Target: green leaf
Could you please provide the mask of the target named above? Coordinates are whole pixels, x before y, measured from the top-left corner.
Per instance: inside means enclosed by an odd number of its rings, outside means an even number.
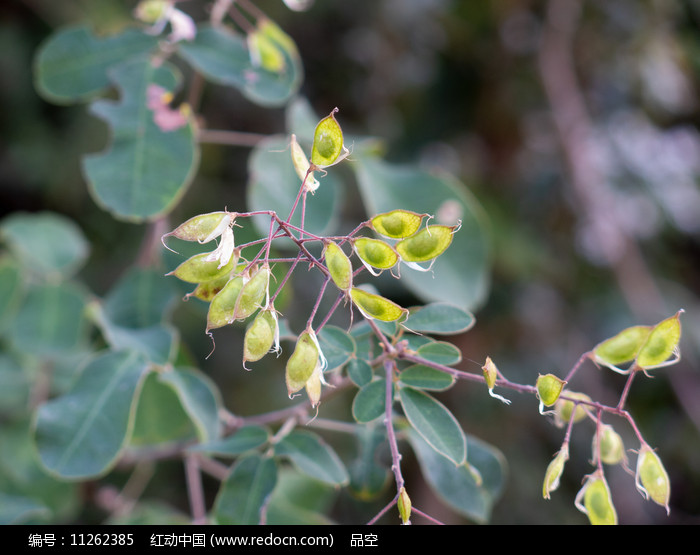
[[[344,465],[333,449],[319,436],[305,430],[294,430],[275,444],[274,451],[276,456],[288,458],[301,472],[313,478],[332,485],[340,486],[348,483],[349,477]]]
[[[464,332],[470,329],[475,324],[475,318],[471,313],[459,307],[445,303],[433,303],[423,307],[410,310],[410,314],[407,320],[403,323],[404,327],[416,332],[423,333],[452,335]]]
[[[273,44],[283,60],[283,66],[277,71],[272,71],[261,64],[257,66],[253,64],[246,40],[241,36],[223,27],[200,26],[193,41],[180,44],[178,52],[196,69],[212,82],[238,88],[247,99],[260,105],[272,107],[284,105],[299,89],[303,75],[303,68],[296,47],[291,39],[286,35],[272,22],[267,19],[261,29],[269,44]]]
[[[49,212],[30,214],[18,212],[5,218],[0,229],[0,238],[7,243],[23,266],[33,275],[46,279],[66,278],[75,274],[85,261],[89,253],[89,245],[79,227],[71,220],[61,215]]]
[[[18,362],[5,354],[0,353],[0,414],[5,415],[27,411],[30,390],[33,380],[29,372],[25,372]]]
[[[128,445],[133,448],[148,447],[163,447],[169,444],[191,442],[197,439],[196,429],[191,419],[184,409],[173,387],[165,383],[161,380],[158,372],[149,372],[140,391],[135,415],[133,431]]]
[[[347,365],[347,372],[348,376],[356,386],[361,387],[367,384],[371,381],[373,374],[372,368],[364,359],[356,358],[352,358]]]
[[[296,174],[288,148],[289,141],[287,137],[274,136],[258,143],[252,152],[249,161],[249,172],[250,176],[247,199],[250,210],[273,210],[281,217],[286,219],[294,202],[301,185],[301,181]],[[313,234],[322,235],[334,228],[337,222],[341,205],[341,189],[338,181],[333,175],[329,174],[320,179],[320,188],[312,195],[307,195],[307,202],[304,226],[306,230]],[[255,224],[260,233],[267,237],[269,230],[269,217],[261,216],[254,219]],[[297,210],[291,220],[292,224],[298,227],[301,223],[301,210]]]
[[[352,413],[355,420],[360,423],[365,423],[370,422],[385,415],[386,399],[386,381],[381,378],[372,381],[361,388],[355,396],[352,407]]]
[[[109,292],[104,301],[104,311],[111,321],[117,325],[130,328],[140,328],[152,326],[163,322],[165,315],[173,303],[176,292],[171,280],[163,276],[162,272],[153,269],[135,268],[126,273]]]
[[[434,341],[420,346],[417,351],[418,356],[435,363],[447,366],[451,366],[457,364],[463,359],[460,350],[454,345],[448,342]]]
[[[20,267],[16,261],[9,257],[4,256],[0,258],[0,333],[7,329],[13,322],[14,318],[19,307],[24,293],[23,278]]]
[[[370,214],[377,214],[399,209],[434,215],[438,224],[455,225],[461,220],[461,228],[454,234],[452,244],[448,250],[435,261],[432,272],[407,271],[402,273],[402,281],[416,295],[427,302],[448,302],[469,310],[473,309],[483,302],[488,290],[489,253],[488,242],[485,230],[485,218],[480,207],[465,187],[450,176],[432,173],[412,167],[391,165],[356,147],[353,156],[356,161],[350,166],[356,171],[361,194],[366,210]]]
[[[115,65],[131,58],[142,56],[155,49],[158,43],[159,38],[136,29],[128,28],[116,35],[108,37],[96,37],[88,27],[80,26],[62,29],[53,34],[39,49],[35,61],[35,85],[39,93],[48,100],[58,103],[68,103],[82,101],[100,92],[109,86],[108,70]]]
[[[506,469],[504,458],[499,451],[471,436],[467,438],[471,469],[464,463],[455,467],[454,462],[437,453],[416,431],[409,430],[408,439],[417,457],[423,474],[430,486],[444,503],[460,514],[479,523],[485,523],[489,520],[493,506],[501,494]]]
[[[390,471],[389,464],[382,461],[383,459],[378,452],[386,446],[386,438],[385,427],[380,423],[363,426],[358,426],[356,430],[358,455],[352,462],[349,468],[351,479],[349,490],[353,495],[363,501],[374,500],[385,488],[390,479]]]
[[[111,129],[112,139],[108,150],[84,157],[83,168],[96,202],[118,218],[136,222],[155,219],[170,211],[182,197],[198,166],[199,151],[191,116],[183,117],[182,125],[175,128],[161,128],[164,124],[158,123],[156,116],[169,108],[159,105],[158,91],[173,92],[178,86],[181,78],[175,67],[166,63],[156,66],[146,59],[124,63],[114,68],[109,74],[120,91],[120,102],[102,100],[92,105],[92,112],[107,122]],[[159,109],[153,106],[154,100]]]
[[[277,467],[274,459],[256,454],[250,454],[239,459],[222,485],[215,502],[213,515],[218,524],[252,525],[259,524],[262,516],[261,512],[275,486],[277,479]]]
[[[327,516],[332,509],[332,505],[338,495],[338,490],[332,486],[301,474],[292,468],[280,468],[278,475],[278,480],[272,495],[266,512],[268,525],[324,525],[337,524]]]
[[[195,426],[200,442],[206,442],[218,439],[223,431],[219,417],[219,411],[222,405],[218,388],[208,377],[197,370],[188,368],[175,368],[169,371],[165,371],[160,374],[160,380],[173,388],[183,408],[189,416]]]
[[[401,371],[399,375],[399,380],[404,384],[413,388],[438,391],[445,390],[451,387],[455,380],[452,375],[436,369],[421,365],[413,365]]]
[[[223,457],[233,457],[266,444],[270,438],[270,433],[268,429],[262,426],[254,425],[249,425],[241,428],[232,435],[222,439],[201,444],[189,448],[190,451],[204,452]]]
[[[35,518],[48,517],[51,513],[49,509],[41,503],[31,498],[17,495],[9,495],[0,491],[0,525],[13,525],[29,523]]]
[[[467,454],[467,448],[465,435],[456,419],[444,405],[426,393],[409,387],[401,387],[399,391],[399,398],[405,414],[412,427],[438,452],[452,461],[456,466],[465,462]]]
[[[54,285],[46,285],[33,288],[27,295],[17,315],[9,336],[15,347],[21,351],[34,354],[52,356],[60,353],[77,352],[85,342],[87,329],[84,315],[85,295],[81,289],[72,283],[65,283]]]
[[[149,366],[141,355],[130,352],[108,352],[93,360],[83,371],[71,391],[42,405],[38,410],[35,427],[35,439],[42,464],[51,472],[68,479],[83,479],[104,474],[115,464],[131,433],[139,390]]]
[[[353,338],[341,328],[335,326],[327,325],[322,328],[318,335],[318,338],[322,351],[328,362],[328,371],[344,365],[354,353],[355,349],[355,343]]]

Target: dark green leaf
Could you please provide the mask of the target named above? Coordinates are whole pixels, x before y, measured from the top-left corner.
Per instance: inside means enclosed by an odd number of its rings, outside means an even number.
[[[241,428],[232,435],[222,439],[190,447],[190,451],[194,451],[210,453],[218,456],[229,457],[233,457],[266,444],[270,438],[270,433],[268,429],[264,427],[256,425],[249,425]]]
[[[447,366],[451,366],[460,362],[462,358],[460,350],[453,344],[445,342],[434,341],[421,346],[418,348],[417,353],[420,357],[435,363]]]
[[[113,324],[130,328],[138,328],[149,327],[163,322],[165,315],[175,296],[175,290],[171,280],[164,276],[162,271],[157,271],[153,269],[135,268],[127,273],[106,296],[103,309]]]
[[[360,389],[355,396],[352,407],[353,416],[356,421],[362,423],[370,422],[385,415],[386,400],[386,382],[382,377],[367,384]]]
[[[383,446],[387,448],[385,428],[380,423],[363,426],[357,426],[358,455],[350,465],[350,472],[351,480],[349,488],[353,495],[364,501],[375,499],[385,488],[391,476],[388,460],[390,461],[389,455],[383,460],[379,453]]]
[[[473,315],[465,310],[456,306],[445,303],[432,303],[421,308],[411,309],[409,318],[404,323],[405,327],[415,332],[437,334],[444,334],[448,335],[460,333],[468,330],[474,325],[475,319]]]
[[[280,468],[278,475],[278,481],[271,497],[267,512],[267,525],[328,525],[336,523],[327,516],[332,508],[332,504],[337,497],[338,492],[337,488],[304,475],[291,468]]]
[[[131,433],[138,393],[149,365],[141,355],[130,352],[108,352],[95,359],[85,368],[71,391],[42,405],[37,413],[35,435],[40,458],[47,469],[64,478],[77,479],[98,476],[108,471],[116,461]]]
[[[319,333],[318,338],[322,351],[328,362],[328,371],[344,365],[354,353],[355,349],[355,344],[353,338],[341,328],[335,326],[325,325]]]
[[[351,380],[359,387],[361,387],[367,384],[371,381],[373,374],[372,368],[365,360],[357,358],[352,358],[347,365],[347,373]]]
[[[21,271],[18,263],[10,257],[2,257],[0,260],[0,333],[9,327],[13,320],[22,298],[24,290]]]
[[[447,389],[451,387],[455,381],[452,375],[436,369],[421,365],[413,365],[400,372],[399,378],[402,383],[413,388],[438,391]]]

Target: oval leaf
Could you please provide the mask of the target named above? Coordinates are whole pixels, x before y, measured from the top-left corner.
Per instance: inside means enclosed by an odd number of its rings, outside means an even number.
[[[417,351],[417,354],[423,358],[435,363],[447,366],[451,366],[457,364],[462,360],[462,356],[460,350],[454,345],[450,343],[439,341],[434,341],[420,346]]]
[[[399,380],[404,384],[411,387],[419,389],[439,391],[448,389],[452,386],[455,380],[452,375],[433,368],[421,365],[413,365],[401,371],[399,375]]]
[[[35,429],[35,439],[42,464],[51,472],[70,479],[82,479],[101,475],[108,471],[117,460],[123,447],[128,441],[132,428],[136,403],[140,386],[148,368],[148,364],[142,356],[131,352],[110,352],[95,359],[84,369],[71,391],[42,405],[37,414]]]
[[[233,457],[266,444],[270,438],[270,434],[266,427],[255,425],[249,425],[241,428],[232,435],[227,438],[198,445],[189,448],[190,451],[205,452],[218,456],[229,457]]]
[[[453,305],[445,303],[432,303],[421,308],[415,309],[411,309],[408,319],[404,322],[404,326],[413,331],[422,333],[441,334],[450,335],[464,332],[470,329],[475,323],[475,318],[471,313],[463,309]]]
[[[457,465],[464,463],[467,455],[467,448],[465,435],[456,419],[444,405],[427,394],[409,387],[402,387],[399,391],[399,398],[405,414],[411,425],[435,450],[452,461]]]
[[[385,415],[386,399],[386,381],[380,378],[370,382],[361,388],[355,396],[352,407],[352,413],[355,420],[360,423],[367,423],[372,421]]]
[[[334,450],[319,436],[310,432],[302,430],[293,430],[274,446],[275,456],[288,458],[300,471],[309,476],[326,483],[338,486],[347,484],[349,480],[347,470]]]

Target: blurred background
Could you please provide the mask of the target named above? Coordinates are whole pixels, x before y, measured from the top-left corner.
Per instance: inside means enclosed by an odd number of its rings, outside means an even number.
[[[454,340],[466,357],[460,368],[477,373],[488,355],[513,382],[533,384],[539,372],[565,376],[583,352],[622,329],[635,324],[653,324],[683,308],[682,363],[635,380],[627,405],[647,442],[657,448],[672,481],[671,514],[639,496],[632,476],[616,467],[607,474],[621,523],[700,524],[700,349],[700,133],[700,2],[695,0],[483,0],[316,0],[307,12],[289,11],[281,0],[254,2],[296,41],[306,70],[302,93],[320,115],[338,105],[344,132],[378,137],[386,142],[388,160],[441,168],[455,174],[472,192],[488,216],[492,248],[490,293],[475,311],[477,326]],[[93,245],[90,260],[80,277],[96,294],[103,294],[135,259],[147,226],[120,223],[94,205],[80,171],[80,155],[104,148],[106,130],[82,105],[62,107],[45,103],[34,91],[31,66],[35,50],[56,28],[88,20],[104,31],[128,19],[135,2],[112,0],[7,0],[0,5],[0,216],[19,211],[51,210],[75,219]],[[508,482],[491,520],[497,524],[585,523],[572,501],[590,467],[592,425],[575,428],[561,488],[546,502],[541,495],[543,472],[563,440],[563,432],[538,413],[535,398],[502,391],[514,404],[505,408],[472,384],[460,383],[442,396],[468,432],[500,448],[509,463]],[[203,148],[201,170],[171,220],[178,223],[194,214],[233,206],[245,193],[249,149],[208,145]],[[207,127],[268,134],[285,132],[285,110],[257,108],[231,89],[206,86],[201,113]],[[626,378],[586,363],[569,386],[607,404],[616,404]],[[240,337],[201,365],[202,370],[231,383],[231,403],[247,403],[251,393],[240,383],[251,376],[232,376],[227,356],[240,350]],[[429,493],[409,454],[404,460],[414,505],[446,523],[463,523]],[[175,316],[183,331],[201,327],[184,307]],[[189,0],[179,6],[192,15],[206,17],[205,2]],[[631,448],[638,447],[627,424],[608,418]],[[347,191],[347,218],[353,217],[356,193]],[[191,346],[200,361],[206,356],[208,344]],[[335,510],[352,514],[358,508],[341,502]]]

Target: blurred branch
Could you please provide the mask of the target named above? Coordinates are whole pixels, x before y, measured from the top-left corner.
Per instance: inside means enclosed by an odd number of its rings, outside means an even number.
[[[619,226],[612,210],[615,200],[598,165],[599,157],[595,155],[593,124],[576,76],[574,54],[574,41],[583,2],[579,0],[550,0],[547,6],[546,17],[538,55],[538,67],[545,94],[549,102],[554,122],[569,170],[572,191],[580,209],[580,216],[589,221],[607,263],[612,270],[621,292],[635,318],[653,320],[666,314],[668,310],[637,244]],[[678,372],[669,374],[669,378],[681,405],[700,430],[700,407],[695,401],[700,393],[699,388]]]

